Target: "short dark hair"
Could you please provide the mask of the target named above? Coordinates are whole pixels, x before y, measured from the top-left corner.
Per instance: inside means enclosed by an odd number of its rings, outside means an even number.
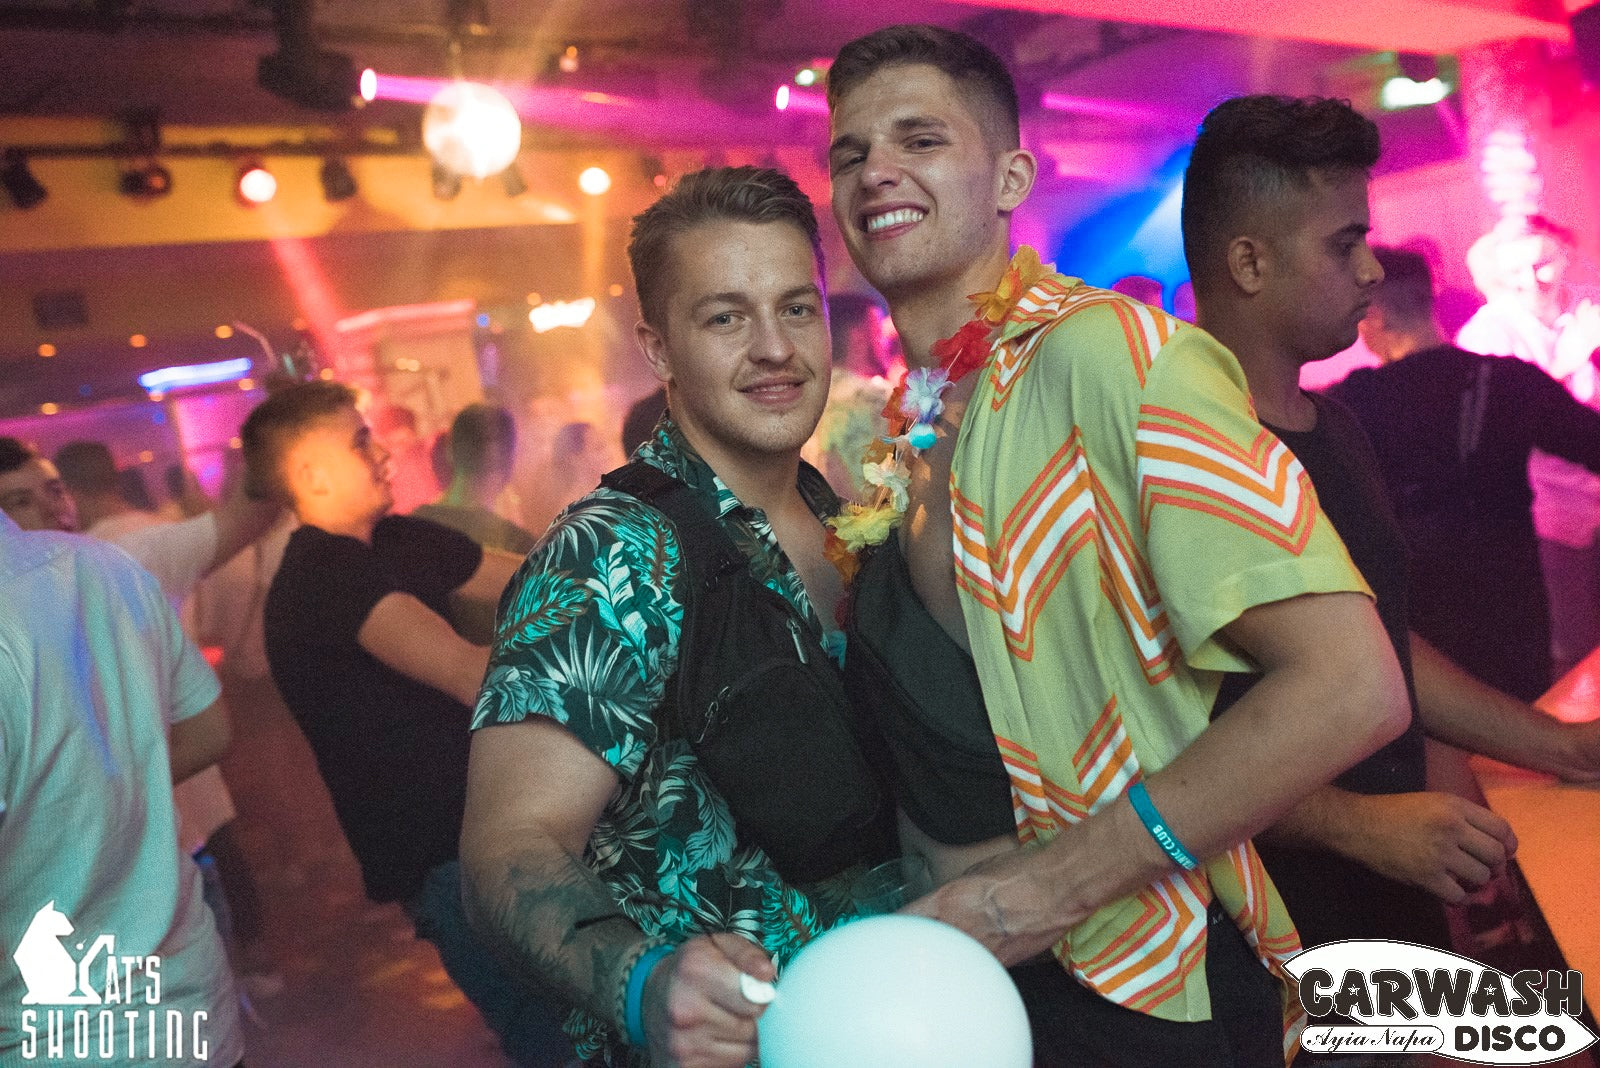
[[[1224,250],[1263,206],[1271,206],[1288,192],[1309,190],[1314,172],[1367,172],[1377,162],[1382,149],[1376,124],[1356,112],[1347,101],[1323,98],[1256,95],[1229,99],[1212,110],[1203,121],[1185,175],[1182,208],[1182,225],[1185,254],[1195,287],[1203,292],[1208,280],[1218,274]]]
[[[828,72],[826,89],[829,109],[833,111],[844,97],[883,68],[926,64],[944,73],[968,94],[977,93],[981,110],[993,112],[994,121],[981,123],[999,148],[1010,149],[1020,146],[1019,100],[1014,81],[1003,60],[991,49],[966,33],[928,24],[903,24],[883,28],[849,42],[841,48]]]
[[[7,474],[19,469],[38,456],[37,452],[17,438],[0,435],[0,475]]]
[[[511,412],[502,406],[485,403],[474,403],[466,406],[454,417],[448,435],[448,453],[453,470],[470,478],[480,478],[490,473],[493,468],[509,464],[515,452],[516,436],[515,420]]]
[[[1384,273],[1384,280],[1376,289],[1372,298],[1374,304],[1382,309],[1386,320],[1402,326],[1413,326],[1431,321],[1434,313],[1434,296],[1432,272],[1426,257],[1418,251],[1373,245],[1372,251]]]
[[[682,176],[670,191],[634,218],[628,253],[643,320],[657,330],[664,330],[666,305],[675,275],[670,259],[672,239],[698,225],[722,221],[765,223],[786,222],[798,227],[810,243],[821,275],[823,271],[823,253],[816,215],[811,201],[789,176],[772,168],[742,166],[705,169]]]
[[[54,460],[64,484],[74,493],[123,495],[116,463],[109,448],[104,442],[80,440],[65,444],[56,454]]]
[[[246,490],[249,495],[258,498],[272,497],[286,504],[293,502],[282,472],[283,460],[304,432],[319,421],[344,409],[357,407],[357,394],[350,386],[333,381],[317,380],[296,384],[275,393],[251,411],[240,431],[246,470]]]

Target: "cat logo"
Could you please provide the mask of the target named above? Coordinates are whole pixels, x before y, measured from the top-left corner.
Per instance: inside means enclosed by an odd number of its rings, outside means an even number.
[[[135,1056],[136,1049],[150,1059],[208,1058],[207,1012],[161,1007],[161,959],[154,955],[118,955],[114,935],[101,934],[91,940],[70,940],[76,929],[52,899],[37,911],[12,955],[25,987],[18,1051],[23,1061],[42,1060],[83,1064]]]
[[[55,901],[50,901],[36,913],[12,956],[28,990],[21,1002],[25,1005],[98,1005],[102,1003],[101,995],[90,980],[91,969],[102,952],[109,954],[108,960],[114,960],[115,943],[112,935],[104,934],[98,937],[80,959],[76,961],[60,940],[74,933],[74,928],[67,916],[55,908]]]

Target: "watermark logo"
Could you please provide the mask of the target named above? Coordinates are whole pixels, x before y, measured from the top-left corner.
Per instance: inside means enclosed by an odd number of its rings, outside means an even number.
[[[1520,971],[1511,976],[1457,954],[1411,943],[1385,940],[1348,940],[1319,946],[1296,955],[1285,967],[1298,983],[1300,1001],[1312,1020],[1300,1040],[1304,1050],[1327,1053],[1433,1053],[1475,1065],[1539,1065],[1566,1058],[1589,1047],[1597,1038],[1576,1017],[1583,1011],[1583,979],[1579,971]],[[1331,1022],[1341,1016],[1356,1023]]]
[[[152,1060],[191,1057],[204,1061],[209,1053],[206,1012],[161,1008],[161,959],[154,955],[118,955],[112,933],[66,943],[76,930],[68,917],[50,901],[36,913],[11,955],[26,988],[22,1001],[22,1010],[20,1055],[25,1061],[70,1059],[78,1064],[115,1058]]]

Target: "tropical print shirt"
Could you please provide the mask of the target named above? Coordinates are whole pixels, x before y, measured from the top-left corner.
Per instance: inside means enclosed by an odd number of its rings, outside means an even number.
[[[632,497],[603,487],[570,506],[535,547],[502,597],[489,669],[474,713],[473,729],[541,715],[560,723],[616,771],[622,784],[591,835],[583,858],[610,889],[620,909],[648,933],[680,941],[701,933],[728,930],[744,933],[784,964],[806,941],[850,915],[848,886],[853,870],[805,890],[783,882],[763,850],[738,841],[730,812],[683,739],[659,739],[654,717],[678,662],[682,619],[680,542],[667,518]],[[763,512],[744,506],[695,452],[668,418],[634,456],[678,478],[713,505],[733,543],[749,558],[753,576],[788,600],[820,637],[824,631],[797,573],[782,550]],[[643,1051],[632,1050],[603,1022],[578,1009],[566,1023],[580,1057],[615,1065],[644,1065]]]
[[[1319,504],[1309,478],[1292,452],[1258,422],[1238,360],[1207,333],[1139,302],[1039,267],[1036,255],[1020,253],[999,290],[1015,295],[991,320],[999,329],[962,423],[951,475],[957,586],[990,721],[1011,780],[1020,838],[1039,843],[1108,805],[1146,775],[1165,767],[1205,729],[1223,672],[1253,669],[1221,632],[1250,607],[1309,593],[1369,591]],[[1178,871],[1098,911],[1069,932],[1054,952],[1084,985],[1128,1008],[1176,1022],[1211,1018],[1204,963],[1208,907],[1214,899],[1226,909],[1264,963],[1282,978],[1282,962],[1301,948],[1293,925],[1252,844],[1244,842],[1191,871]],[[1298,1001],[1285,985],[1286,1039],[1298,1035]]]

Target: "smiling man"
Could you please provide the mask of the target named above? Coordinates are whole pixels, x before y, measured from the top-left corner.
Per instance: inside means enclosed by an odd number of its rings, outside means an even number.
[[[476,712],[463,853],[469,910],[533,980],[558,988],[577,1008],[567,1027],[586,1063],[741,1067],[755,1059],[761,981],[802,944],[846,914],[850,884],[866,865],[888,856],[893,832],[830,655],[840,647],[832,623],[842,584],[824,555],[824,520],[839,504],[823,477],[799,458],[828,397],[830,362],[819,233],[810,202],[789,178],[774,170],[740,167],[693,173],[635,220],[629,254],[641,307],[638,341],[668,397],[668,413],[632,461],[566,512],[534,550],[502,603],[496,644]]]
[[[556,1064],[565,1045],[555,1019],[539,1000],[516,987],[470,934],[460,902],[457,846],[465,797],[470,708],[487,661],[487,649],[461,639],[446,620],[452,594],[479,601],[498,597],[520,560],[510,554],[482,548],[465,535],[425,519],[391,515],[390,456],[358,410],[356,392],[339,382],[313,381],[278,391],[251,412],[240,433],[252,488],[291,506],[302,524],[292,533],[264,602],[264,638],[271,675],[309,742],[372,901],[401,903],[415,922],[418,935],[435,943],[448,974],[481,1012],[515,1062],[525,1065]]]
[[[1239,363],[1208,335],[1154,309],[1043,268],[1029,249],[1010,256],[1009,219],[1031,191],[1036,162],[1019,144],[1015,87],[999,58],[969,37],[933,27],[897,26],[846,44],[828,74],[834,214],[856,266],[887,299],[914,373],[941,371],[919,385],[918,430],[900,449],[909,503],[895,538],[917,597],[954,642],[971,650],[982,692],[957,708],[923,683],[919,713],[931,738],[983,705],[1010,780],[1020,838],[1038,849],[1004,849],[912,906],[973,933],[1009,965],[1051,950],[1071,978],[1029,997],[1036,1047],[1071,1065],[1279,1065],[1297,1019],[1280,964],[1298,946],[1293,927],[1247,839],[1316,787],[1394,736],[1404,723],[1405,688],[1368,594],[1291,453],[1254,419]],[[1259,667],[1265,678],[1221,722],[1207,726],[1222,671]],[[896,766],[902,780],[939,780],[946,745],[904,746]]]

